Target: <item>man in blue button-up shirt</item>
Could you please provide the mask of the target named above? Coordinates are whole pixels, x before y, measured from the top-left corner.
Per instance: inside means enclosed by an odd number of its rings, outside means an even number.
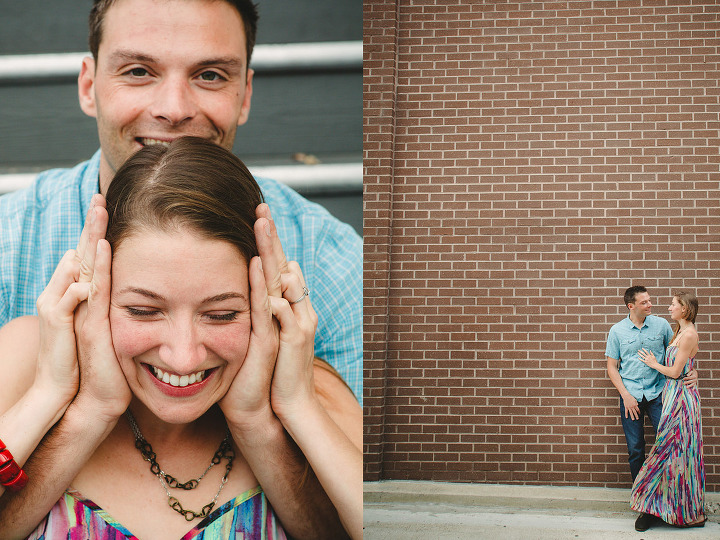
[[[648,415],[656,433],[659,425],[662,408],[662,392],[666,378],[657,371],[648,367],[638,358],[638,351],[643,348],[653,352],[659,363],[663,364],[666,350],[672,338],[673,332],[668,322],[663,318],[651,315],[652,305],[650,296],[644,286],[632,286],[625,291],[624,301],[630,312],[625,319],[612,326],[607,340],[606,353],[609,378],[620,394],[621,399],[620,404],[621,420],[627,443],[631,476],[634,481],[640,470],[645,458],[644,415]],[[636,522],[636,530],[646,530],[652,522],[652,516],[642,513]],[[696,384],[697,372],[693,371],[688,375],[686,384]]]

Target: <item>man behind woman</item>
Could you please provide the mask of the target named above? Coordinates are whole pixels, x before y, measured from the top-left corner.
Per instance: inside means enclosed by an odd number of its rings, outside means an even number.
[[[81,240],[79,250],[92,279],[83,282],[79,261],[71,250],[62,260],[38,303],[39,316],[14,320],[0,331],[0,359],[5,365],[4,393],[0,393],[0,436],[20,468],[50,428],[61,418],[77,426],[78,438],[62,442],[73,448],[73,459],[62,463],[63,493],[45,489],[1,527],[10,537],[50,538],[285,538],[283,526],[302,510],[294,504],[271,505],[285,491],[301,492],[301,486],[259,481],[266,469],[281,466],[268,454],[258,455],[256,437],[270,437],[278,418],[308,460],[305,476],[316,475],[351,538],[362,537],[361,410],[351,391],[329,366],[314,357],[313,346],[317,320],[300,267],[292,261],[276,296],[269,292],[254,233],[255,209],[262,200],[261,191],[243,164],[228,151],[207,141],[190,137],[140,150],[119,169],[107,193],[107,213],[101,204],[89,211],[96,219],[108,219],[107,239]],[[272,410],[254,407],[248,397],[260,378],[269,389]],[[245,424],[257,425],[260,418],[266,432],[247,434]],[[26,485],[5,486],[26,490],[39,481],[30,474]]]

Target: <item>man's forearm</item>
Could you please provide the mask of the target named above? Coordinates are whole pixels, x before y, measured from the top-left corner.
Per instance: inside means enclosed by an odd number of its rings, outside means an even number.
[[[72,403],[59,423],[46,436],[23,466],[29,478],[28,484],[18,493],[6,492],[0,499],[0,540],[15,538],[24,538],[33,531],[60,498],[98,446],[112,429],[113,425],[93,421]]]
[[[231,429],[234,439],[253,472],[288,534],[297,539],[347,538],[347,536],[334,507],[318,481],[304,456],[277,418],[273,416],[273,421],[264,423],[262,429],[246,430]]]
[[[623,399],[629,394],[623,382],[618,370],[617,365],[610,361],[611,359],[608,358],[608,367],[607,369],[609,378]]]

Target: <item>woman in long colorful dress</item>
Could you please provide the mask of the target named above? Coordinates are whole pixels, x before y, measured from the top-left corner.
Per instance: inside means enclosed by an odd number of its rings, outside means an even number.
[[[698,302],[694,294],[680,291],[675,296],[669,309],[671,318],[678,324],[666,354],[666,365],[659,364],[653,353],[643,349],[639,353],[640,360],[667,377],[663,393],[663,409],[655,443],[633,485],[631,495],[631,506],[634,510],[657,516],[669,524],[682,527],[702,527],[707,519],[704,513],[704,500],[705,480],[702,444],[700,399],[697,388],[689,388],[682,384],[682,377],[695,366],[695,357],[698,351],[698,334],[694,324],[698,309]]]

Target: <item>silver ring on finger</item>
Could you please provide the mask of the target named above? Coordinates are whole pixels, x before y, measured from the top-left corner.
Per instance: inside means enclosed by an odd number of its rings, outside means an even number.
[[[309,294],[309,289],[305,286],[303,286],[303,294],[297,300],[290,302],[291,305],[296,304],[300,302],[306,298]]]

